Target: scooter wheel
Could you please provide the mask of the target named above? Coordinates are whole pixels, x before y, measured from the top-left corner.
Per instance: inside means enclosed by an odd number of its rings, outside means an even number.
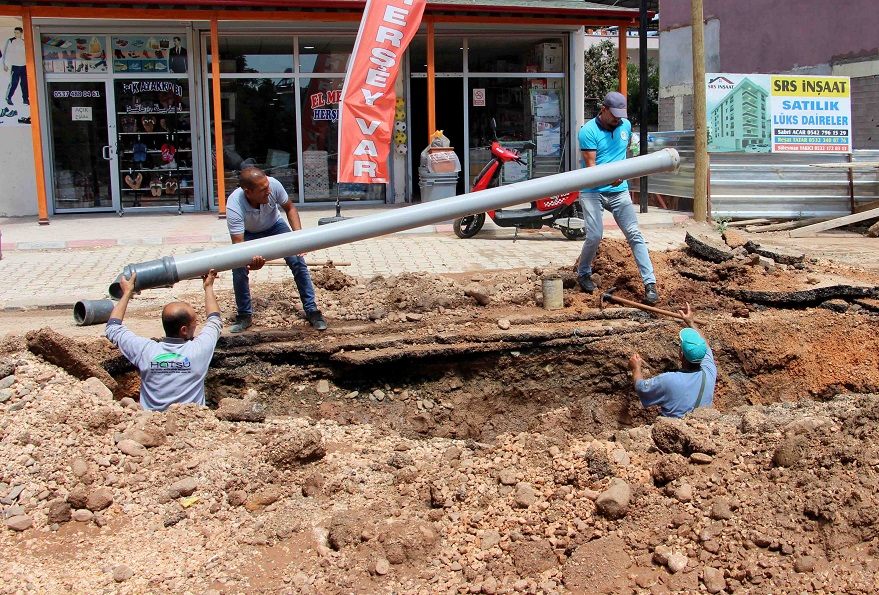
[[[566,239],[571,240],[579,240],[585,238],[586,234],[585,230],[581,229],[572,229],[564,228],[560,230]]]
[[[453,229],[456,236],[462,239],[466,239],[471,238],[479,232],[483,226],[485,221],[485,213],[480,213],[475,215],[472,215],[457,219],[453,223]]]
[[[586,229],[576,229],[561,227],[560,229],[565,238],[569,240],[580,240],[586,237]],[[578,218],[583,220],[585,217],[584,211],[581,203],[578,201],[573,203],[565,216]]]

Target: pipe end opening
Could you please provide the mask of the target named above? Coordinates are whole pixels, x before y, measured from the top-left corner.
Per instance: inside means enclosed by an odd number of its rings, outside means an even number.
[[[81,326],[85,323],[86,308],[85,304],[81,300],[74,305],[73,315],[75,323],[79,326]]]

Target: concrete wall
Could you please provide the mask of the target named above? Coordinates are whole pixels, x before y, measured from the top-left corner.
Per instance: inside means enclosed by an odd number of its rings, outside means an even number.
[[[704,0],[706,72],[806,74],[852,76],[852,102],[855,149],[879,149],[879,107],[877,97],[876,79],[879,75],[879,11],[876,0],[848,0],[843,3],[817,0]],[[684,97],[692,96],[691,27],[691,0],[663,0],[660,21],[661,56],[660,109],[660,130],[679,130],[693,128],[692,115],[688,120]]]
[[[0,184],[0,217],[19,216],[37,215],[36,183],[35,179],[34,156],[31,129],[29,125],[7,125],[0,127]]]

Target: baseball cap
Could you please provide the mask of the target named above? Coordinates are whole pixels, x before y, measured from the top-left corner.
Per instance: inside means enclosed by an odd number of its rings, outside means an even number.
[[[688,362],[695,363],[701,362],[707,351],[707,345],[705,341],[697,331],[691,328],[685,328],[680,331],[679,335],[681,342],[681,350],[685,358]]]
[[[605,97],[603,101],[603,105],[608,108],[615,117],[622,118],[627,117],[627,100],[625,96],[618,92],[609,92]]]

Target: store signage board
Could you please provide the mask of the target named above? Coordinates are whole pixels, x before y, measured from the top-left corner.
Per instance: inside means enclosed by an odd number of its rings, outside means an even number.
[[[851,152],[852,147],[850,78],[846,77],[712,73],[706,75],[708,152],[744,152],[749,153],[788,152]]]
[[[486,105],[485,96],[485,88],[473,88],[473,107],[483,107]]]
[[[72,121],[93,121],[92,111],[92,107],[84,106],[73,106],[72,109]]]
[[[338,133],[338,183],[388,183],[388,158],[390,151],[396,100],[395,85],[405,50],[418,30],[427,0],[367,0],[342,92],[340,107]]]

